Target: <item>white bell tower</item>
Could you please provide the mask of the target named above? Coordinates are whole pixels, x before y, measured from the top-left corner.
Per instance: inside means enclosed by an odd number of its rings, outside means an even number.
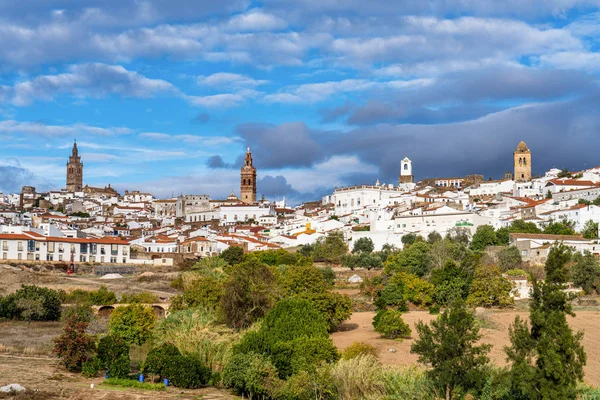
[[[412,170],[412,161],[407,157],[406,157],[401,161],[400,165],[401,169],[400,171],[399,182],[400,184],[405,183],[414,183],[414,178]]]

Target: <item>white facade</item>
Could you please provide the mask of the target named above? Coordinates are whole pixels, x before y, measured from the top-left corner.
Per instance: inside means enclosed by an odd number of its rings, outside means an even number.
[[[405,157],[401,162],[401,170],[400,175],[403,176],[411,176],[413,175],[412,170],[412,161],[407,157]]]
[[[486,196],[492,195],[496,195],[500,193],[513,193],[514,181],[510,180],[503,181],[498,181],[484,182],[466,189],[471,197]]]
[[[239,222],[244,222],[251,219],[257,221],[264,216],[275,215],[274,207],[267,205],[248,205],[240,204],[230,206],[224,205],[219,208],[219,217],[221,226],[234,225]]]

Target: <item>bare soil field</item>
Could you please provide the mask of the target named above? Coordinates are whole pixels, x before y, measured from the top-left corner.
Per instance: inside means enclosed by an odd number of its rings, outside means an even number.
[[[417,364],[418,356],[409,352],[416,336],[415,324],[420,320],[427,323],[436,318],[436,316],[423,311],[412,311],[403,315],[404,321],[410,325],[413,333],[413,338],[400,341],[382,339],[373,329],[372,322],[375,312],[365,312],[355,313],[341,326],[341,330],[333,334],[332,338],[336,346],[341,350],[355,342],[364,342],[372,344],[377,348],[381,362],[387,365],[406,366]],[[587,355],[587,364],[585,368],[585,382],[594,386],[600,386],[600,348],[598,344],[600,340],[600,311],[576,311],[576,318],[568,318],[569,323],[574,330],[580,330],[584,332],[583,342]],[[482,342],[494,345],[490,354],[491,360],[498,365],[506,365],[506,358],[503,347],[509,345],[508,330],[509,326],[517,315],[528,321],[528,312],[509,310],[501,311],[485,312],[485,321],[493,325],[493,329],[487,328],[482,329],[483,336]]]

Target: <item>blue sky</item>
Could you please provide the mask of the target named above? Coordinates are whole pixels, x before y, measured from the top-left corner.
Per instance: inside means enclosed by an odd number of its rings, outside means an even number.
[[[182,193],[210,194],[215,199],[239,190],[240,156],[251,146],[259,176],[258,193],[274,199],[286,196],[294,202],[319,198],[337,186],[375,182],[396,183],[401,158],[411,157],[417,178],[478,173],[498,178],[511,168],[512,152],[521,139],[533,150],[534,173],[553,167],[579,169],[600,164],[597,150],[600,143],[600,94],[597,83],[600,66],[600,0],[459,0],[403,1],[267,0],[260,2],[241,0],[202,1],[168,0],[26,0],[0,3],[0,190],[7,192],[32,183],[43,189],[64,187],[65,163],[75,138],[85,165],[85,184],[151,191],[161,198]]]

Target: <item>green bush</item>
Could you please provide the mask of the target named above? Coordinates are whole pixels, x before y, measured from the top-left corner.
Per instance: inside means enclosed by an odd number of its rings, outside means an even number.
[[[64,321],[74,318],[80,322],[85,322],[90,323],[94,318],[94,314],[93,310],[89,304],[78,304],[80,303],[74,305],[63,309],[61,319]]]
[[[345,348],[342,352],[342,359],[348,360],[349,359],[361,356],[372,355],[370,356],[378,357],[377,349],[372,345],[367,343],[359,342],[354,342],[349,346]]]
[[[391,275],[396,272],[406,272],[414,274],[421,277],[427,274],[432,267],[432,260],[430,252],[432,246],[427,243],[422,241],[418,241],[398,253],[393,254],[389,256],[385,264],[384,272],[389,275]]]
[[[116,308],[111,314],[109,324],[109,329],[112,334],[122,337],[128,343],[141,345],[152,336],[152,329],[156,322],[157,318],[152,308],[139,304],[131,304],[126,306]]]
[[[336,275],[332,268],[329,266],[325,267],[322,267],[318,268],[319,271],[322,275],[324,281],[327,282],[332,287],[335,283]]]
[[[33,285],[23,285],[19,290],[5,298],[3,302],[2,311],[4,315],[0,315],[0,317],[17,319],[29,321],[56,321],[60,319],[61,313],[61,301],[59,293],[54,290]]]
[[[392,277],[391,284],[400,284],[403,289],[403,296],[405,300],[412,303],[417,306],[429,306],[433,301],[433,297],[435,290],[435,286],[432,284],[414,274],[404,272],[400,272]]]
[[[471,284],[470,293],[467,298],[467,304],[476,307],[507,307],[513,305],[514,301],[510,294],[513,285],[507,279],[503,277],[499,267],[491,266],[482,266],[477,268],[474,279]]]
[[[142,372],[148,374],[153,374],[157,375],[162,376],[168,359],[175,357],[181,356],[181,354],[177,347],[171,344],[166,343],[158,347],[156,347],[149,351],[146,359],[143,364],[142,368]]]
[[[176,355],[165,358],[162,368],[162,375],[169,379],[169,380],[173,386],[181,388],[190,389],[198,388],[208,383],[211,377],[211,373],[210,369],[203,365],[199,357],[192,355]]]
[[[281,383],[277,375],[277,370],[266,356],[253,353],[246,354],[237,354],[233,356],[223,370],[222,381],[224,386],[232,389],[237,395],[246,395],[252,398],[273,398],[275,393],[279,390]]]
[[[244,255],[244,251],[242,247],[236,246],[231,246],[223,251],[220,255],[221,258],[227,262],[231,266],[239,264],[243,261]]]
[[[114,335],[108,335],[101,338],[98,345],[98,358],[100,361],[100,365],[107,370],[110,377],[119,378],[127,377],[130,371],[129,344],[121,337]]]
[[[333,292],[324,292],[320,293],[308,293],[298,296],[299,297],[310,301],[314,306],[325,318],[328,323],[330,332],[333,332],[339,325],[350,317],[352,313],[352,301],[349,296]]]
[[[407,310],[405,298],[403,282],[398,280],[388,280],[387,284],[382,289],[377,291],[374,303],[378,310],[383,310],[389,307],[395,307],[399,310]]]
[[[76,289],[66,294],[64,301],[65,303],[72,304],[81,303],[93,305],[109,305],[117,303],[117,298],[115,293],[108,290],[106,286],[102,286],[97,290],[88,291],[80,289]]]
[[[382,335],[382,337],[390,339],[400,339],[410,337],[411,331],[409,326],[403,320],[400,312],[393,310],[384,310],[378,312],[374,318],[373,322],[374,330]]]
[[[271,359],[276,367],[279,374],[280,378],[284,379],[289,377],[302,371],[314,372],[315,368],[323,362],[336,362],[339,358],[339,354],[331,339],[327,337],[311,337],[311,338],[304,336],[285,342],[278,342],[273,346]]]
[[[183,295],[183,300],[188,307],[198,307],[212,310],[216,310],[224,293],[224,282],[223,277],[212,275],[198,277],[185,287]]]
[[[92,378],[97,377],[98,373],[102,368],[102,364],[99,358],[96,356],[85,361],[82,365],[82,370],[81,368],[82,375],[88,378]]]
[[[273,397],[282,400],[312,400],[316,399],[325,400],[335,400],[339,398],[333,379],[331,372],[331,366],[328,364],[322,364],[313,372],[303,371],[290,377],[284,383]]]
[[[145,291],[134,294],[123,294],[120,300],[120,303],[127,304],[133,303],[150,304],[159,302],[158,296],[152,293]]]

